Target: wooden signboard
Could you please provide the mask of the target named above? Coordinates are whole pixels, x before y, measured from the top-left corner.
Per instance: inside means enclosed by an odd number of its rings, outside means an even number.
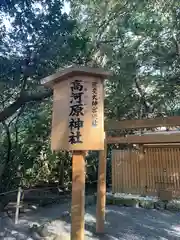
[[[104,150],[104,92],[103,83],[104,77],[109,74],[98,69],[70,67],[65,73],[54,74],[42,80],[44,84],[53,88],[53,111],[52,124],[51,145],[52,151],[67,150],[73,151]]]
[[[58,151],[59,150],[68,150],[72,151],[77,150],[104,150],[104,96],[103,83],[101,78],[94,77],[90,76],[76,76],[70,78],[65,81],[60,82],[54,85],[53,108],[52,128],[51,143],[52,150]]]
[[[42,82],[45,86],[53,88],[53,110],[52,123],[51,146],[52,150],[55,151],[64,150],[73,151],[72,164],[72,192],[71,215],[71,219],[72,223],[71,228],[71,240],[84,240],[84,223],[85,181],[85,163],[84,159],[86,150],[104,150],[104,94],[103,81],[109,74],[99,69],[83,67],[71,67],[52,75],[42,80]],[[105,173],[106,169],[105,159],[102,154],[100,163],[101,166],[99,172],[98,198],[100,199],[105,198],[105,187],[106,183],[104,174],[103,182],[100,178],[100,174]],[[104,221],[104,216],[105,200],[102,201],[98,201],[98,208],[103,209],[100,213],[98,228],[99,230],[104,225],[99,222]]]

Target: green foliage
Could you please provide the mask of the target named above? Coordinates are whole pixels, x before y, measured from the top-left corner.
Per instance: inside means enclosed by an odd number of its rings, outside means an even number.
[[[9,27],[4,21],[0,21],[0,27],[1,31],[0,40],[0,86],[1,90],[0,94],[0,125],[1,135],[0,140],[1,144],[0,149],[0,163],[1,167],[0,178],[0,183],[1,191],[4,191],[15,188],[20,183],[26,186],[34,185],[40,182],[61,182],[59,169],[63,161],[64,176],[67,181],[70,181],[70,155],[65,153],[53,154],[50,149],[51,106],[51,98],[43,100],[52,93],[40,86],[40,79],[54,72],[59,68],[79,61],[84,55],[83,51],[87,40],[85,35],[79,34],[79,30],[75,21],[66,14],[61,11],[63,5],[61,0],[52,0],[38,1],[40,0],[28,1],[19,0],[17,1],[4,1],[0,6],[0,15],[4,20],[9,21]],[[37,98],[41,103],[35,102]]]
[[[71,12],[69,16],[61,11],[63,5],[61,0],[41,0],[26,1],[20,0],[14,1],[8,0],[0,4],[0,32],[0,129],[1,133],[0,142],[0,186],[2,191],[14,188],[21,182],[24,186],[30,186],[45,182],[57,182],[61,185],[68,185],[71,181],[71,153],[63,152],[56,154],[51,152],[50,147],[51,115],[52,104],[51,93],[40,85],[40,79],[54,72],[59,68],[75,63],[97,66],[101,66],[113,73],[112,77],[106,84],[105,114],[107,118],[128,119],[172,115],[179,115],[180,63],[180,26],[179,1],[158,0],[155,5],[153,0],[119,1],[115,0],[105,1],[76,0],[71,1]],[[87,181],[93,182],[97,179],[98,159],[98,152],[89,152],[87,159]],[[10,21],[9,28],[3,20]]]
[[[119,1],[115,0],[107,1],[91,1],[87,0],[81,1],[78,0],[74,1],[70,1],[72,8],[71,15],[78,18],[80,24],[89,35],[94,45],[94,60],[115,74],[107,84],[106,113],[109,117],[122,118],[141,118],[172,114],[179,109],[179,65],[180,53],[179,49],[180,23],[180,16],[179,11],[180,3],[177,1],[163,1],[159,0],[155,2],[150,0],[146,1]]]

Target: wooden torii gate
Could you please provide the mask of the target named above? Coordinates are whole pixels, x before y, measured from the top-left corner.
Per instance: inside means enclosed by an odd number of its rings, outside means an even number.
[[[172,116],[174,117],[157,118],[153,119],[137,120],[123,120],[121,121],[111,120],[105,123],[105,131],[116,130],[121,130],[125,129],[127,130],[136,129],[149,128],[165,127],[180,126],[180,116]],[[107,144],[117,143],[128,144],[135,143],[139,144],[152,143],[175,143],[180,142],[180,133],[176,133],[167,135],[162,134],[144,135],[128,135],[124,137],[119,137],[107,136],[106,140]]]
[[[152,119],[130,120],[124,120],[120,121],[114,120],[110,120],[105,122],[105,130],[106,134],[105,143],[105,150],[100,152],[99,163],[98,177],[97,200],[97,210],[96,219],[97,217],[96,228],[97,232],[102,233],[104,232],[105,212],[106,187],[106,166],[107,144],[140,144],[141,147],[143,144],[176,143],[180,143],[180,133],[169,134],[165,135],[166,134],[141,135],[143,136],[135,135],[128,135],[124,137],[115,136],[108,136],[108,132],[114,130],[125,130],[149,128],[166,127],[180,126],[180,116],[174,116],[172,117],[156,118]],[[140,150],[141,154],[141,158],[143,158],[143,151]]]

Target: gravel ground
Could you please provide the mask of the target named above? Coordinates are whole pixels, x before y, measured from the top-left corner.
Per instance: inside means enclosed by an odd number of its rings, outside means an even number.
[[[145,209],[137,208],[120,207],[114,206],[107,206],[106,211],[106,234],[103,236],[97,236],[95,233],[95,206],[89,206],[86,210],[86,216],[85,214],[86,224],[86,238],[84,239],[91,240],[101,239],[106,240],[136,240],[147,239],[151,240],[155,239],[164,240],[173,240],[180,239],[180,213],[173,213],[166,211],[149,210]],[[0,239],[9,240],[36,240],[39,238],[36,236],[31,234],[28,229],[28,226],[34,223],[41,224],[51,220],[56,219],[51,226],[56,233],[60,232],[61,233],[63,232],[69,235],[70,229],[70,218],[65,218],[62,221],[62,212],[69,210],[69,206],[67,204],[63,205],[54,205],[50,207],[46,208],[40,209],[36,212],[28,214],[21,216],[18,226],[14,226],[13,221],[6,217],[0,218]]]

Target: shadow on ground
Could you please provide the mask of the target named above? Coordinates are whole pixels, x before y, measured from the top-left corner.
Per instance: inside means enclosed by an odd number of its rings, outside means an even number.
[[[106,211],[106,227],[105,225],[106,234],[102,236],[98,236],[95,232],[95,221],[96,223],[95,214],[95,205],[87,207],[85,216],[86,222],[85,228],[86,228],[86,239],[118,240],[118,239],[125,240],[136,240],[147,239],[154,240],[152,239],[171,240],[180,239],[180,213],[174,213],[166,211],[160,211],[152,209],[151,210],[139,208],[134,208],[111,206],[107,206]],[[41,224],[51,220],[56,219],[58,231],[70,232],[70,217],[60,218],[63,211],[69,210],[69,208],[66,203],[66,205],[54,205],[50,207],[42,209],[35,214],[25,215],[21,217],[20,222],[18,226],[21,230],[22,236],[21,238],[13,238],[18,239],[26,240],[29,238],[23,238],[23,234],[26,234],[26,226],[35,222]],[[10,225],[4,224],[4,228],[15,231],[13,228],[13,224]],[[30,239],[38,239],[33,236],[29,235]]]
[[[132,208],[112,206],[107,206],[106,213],[106,235],[98,238],[106,240],[114,239],[112,240],[119,239],[125,240],[156,239],[164,239],[162,240],[169,239],[167,240],[174,239],[180,239],[180,213],[173,213],[166,211],[151,210],[138,208]],[[86,229],[92,232],[90,233],[95,233],[95,221],[93,223],[86,220]],[[92,216],[95,216],[95,212],[93,206],[85,211]]]
[[[138,208],[132,208],[112,206],[107,206],[106,211],[106,223],[105,228],[106,234],[103,236],[98,236],[95,232],[95,207],[93,206],[86,209],[86,224],[87,236],[89,235],[90,239],[94,237],[95,239],[112,240],[120,239],[124,240],[157,239],[166,240],[164,239],[171,240],[180,239],[180,213],[173,213],[166,211],[151,210]]]

